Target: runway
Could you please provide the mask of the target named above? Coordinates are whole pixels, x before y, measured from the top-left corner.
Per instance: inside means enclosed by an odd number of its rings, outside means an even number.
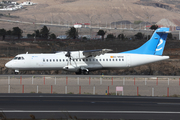
[[[34,115],[36,119],[43,119],[52,118],[56,119],[59,118],[64,118],[68,119],[72,118],[85,119],[121,119],[153,119],[168,120],[172,119],[175,120],[179,120],[180,114],[180,98],[160,97],[142,97],[120,96],[116,96],[94,95],[72,95],[50,94],[0,94],[0,107],[1,111],[5,114],[6,118],[30,118],[30,115]]]

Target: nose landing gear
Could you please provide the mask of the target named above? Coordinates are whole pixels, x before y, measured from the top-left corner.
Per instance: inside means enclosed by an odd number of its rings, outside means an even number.
[[[19,74],[19,70],[15,70],[15,73],[16,75]]]

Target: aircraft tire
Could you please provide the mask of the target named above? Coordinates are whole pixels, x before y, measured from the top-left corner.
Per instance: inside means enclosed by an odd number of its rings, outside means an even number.
[[[74,73],[76,73],[76,75],[80,75],[82,73],[80,69],[79,71]]]
[[[89,73],[89,71],[85,71],[87,70],[83,71],[83,73],[84,75],[88,75]]]
[[[75,71],[76,75],[80,75],[82,73],[80,72],[76,72]]]
[[[15,71],[15,75],[18,75],[20,73],[16,72]]]

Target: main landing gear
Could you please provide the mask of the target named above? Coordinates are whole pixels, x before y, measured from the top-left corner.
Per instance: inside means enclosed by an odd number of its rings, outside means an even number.
[[[78,75],[82,75],[80,74],[87,75],[89,74],[89,70],[88,69],[82,70],[81,69],[77,72],[75,73]]]

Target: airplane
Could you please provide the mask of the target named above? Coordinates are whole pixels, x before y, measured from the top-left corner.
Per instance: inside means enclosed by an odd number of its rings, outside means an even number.
[[[87,75],[91,71],[101,70],[120,69],[138,66],[150,63],[164,60],[169,59],[169,56],[162,56],[166,41],[167,36],[169,32],[169,28],[161,27],[163,28],[158,28],[153,34],[151,38],[145,43],[143,45],[136,49],[119,53],[106,53],[112,51],[111,49],[99,49],[95,50],[75,51],[63,51],[55,53],[43,54],[44,53],[38,54],[29,54],[28,52],[25,54],[20,54],[16,56],[10,61],[5,64],[6,68],[14,69],[16,74],[17,74],[22,70],[62,70],[74,72],[77,74],[83,74]]]

